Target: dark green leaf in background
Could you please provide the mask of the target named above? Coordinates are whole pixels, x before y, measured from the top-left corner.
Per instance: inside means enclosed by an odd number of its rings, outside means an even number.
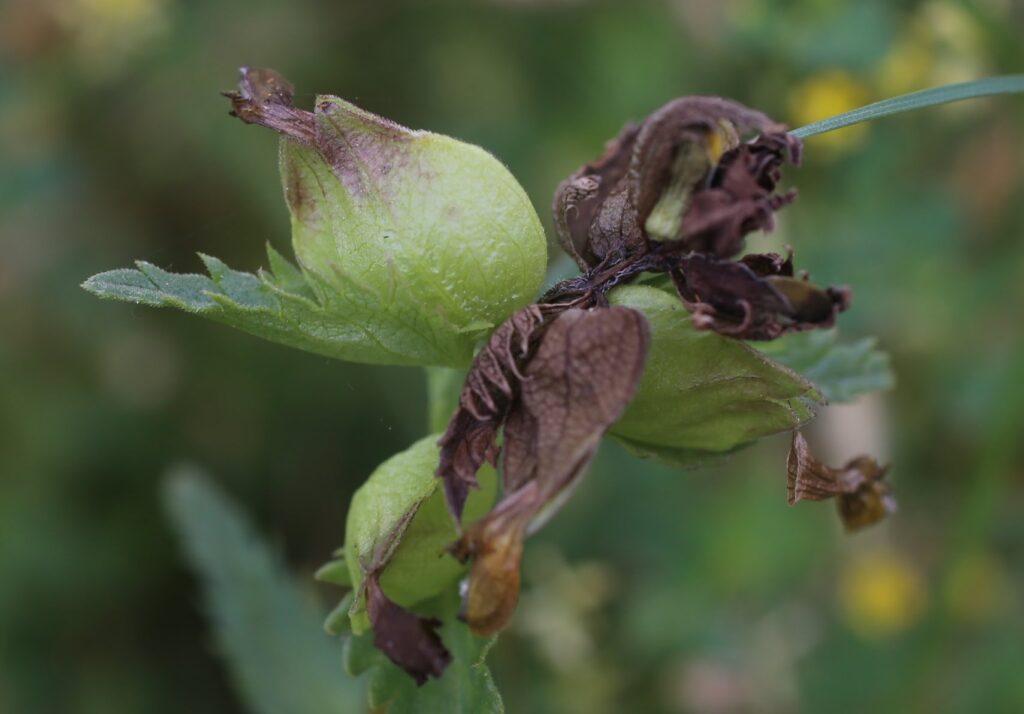
[[[170,476],[165,491],[165,506],[181,540],[187,558],[202,582],[205,606],[214,630],[215,642],[230,671],[237,690],[251,712],[259,714],[349,714],[360,710],[361,687],[342,672],[339,642],[327,636],[320,627],[321,613],[312,606],[286,571],[277,555],[262,542],[240,510],[207,479],[188,469],[179,469]]]

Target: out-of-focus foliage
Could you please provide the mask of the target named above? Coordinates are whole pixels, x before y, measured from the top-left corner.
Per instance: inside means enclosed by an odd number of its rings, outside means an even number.
[[[238,509],[203,477],[180,466],[166,484],[165,504],[188,561],[203,584],[205,609],[213,629],[217,648],[229,666],[237,691],[249,710],[257,714],[344,714],[359,708],[362,693],[355,681],[340,675],[341,649],[337,642],[323,637],[318,626],[319,614],[268,547],[263,543]]]
[[[202,464],[238,496],[305,582],[342,539],[347,500],[376,465],[426,433],[425,387],[419,371],[348,365],[281,347],[181,315],[99,302],[77,287],[89,275],[139,257],[177,272],[199,272],[198,250],[250,271],[261,265],[266,240],[287,255],[288,217],[278,184],[275,137],[229,119],[219,90],[233,87],[237,65],[274,66],[294,81],[306,108],[317,91],[335,92],[377,113],[484,146],[509,166],[545,219],[553,188],[622,127],[679,94],[712,93],[733,97],[795,125],[905,90],[1024,68],[1024,8],[1001,0],[911,0],[902,3],[738,0],[503,0],[426,3],[134,0],[6,0],[0,17],[0,712],[242,712],[227,670],[212,652],[198,593],[159,507],[159,475],[182,456]],[[639,461],[609,443],[570,506],[532,541],[519,613],[489,659],[509,712],[911,712],[1019,711],[1024,707],[1023,667],[1024,409],[1024,105],[1013,98],[979,101],[899,117],[807,141],[804,167],[785,176],[802,194],[771,238],[751,238],[752,249],[793,247],[816,281],[851,285],[855,304],[839,319],[841,343],[875,335],[892,357],[898,386],[883,397],[825,409],[811,437],[822,459],[837,464],[857,452],[875,452],[888,460],[901,514],[872,532],[846,538],[828,506],[785,506],[785,438],[769,440],[711,470],[686,472]]]

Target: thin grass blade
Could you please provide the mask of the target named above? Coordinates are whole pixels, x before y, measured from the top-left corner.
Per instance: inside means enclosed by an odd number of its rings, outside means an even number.
[[[802,139],[867,121],[903,112],[974,98],[1024,92],[1024,74],[1001,76],[932,88],[879,101],[793,130],[791,134]]]

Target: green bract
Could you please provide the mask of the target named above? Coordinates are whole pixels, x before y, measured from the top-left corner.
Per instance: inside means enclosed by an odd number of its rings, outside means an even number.
[[[444,136],[406,129],[333,96],[318,96],[313,114],[291,107],[288,93],[258,99],[253,71],[242,80],[245,91],[234,96],[236,112],[244,120],[269,126],[281,133],[280,165],[299,269],[272,253],[272,272],[255,275],[233,271],[215,258],[203,257],[211,276],[171,274],[141,262],[136,270],[113,270],[90,278],[83,286],[101,297],[187,310],[281,343],[349,361],[372,363],[466,367],[477,344],[513,311],[529,303],[540,288],[546,270],[546,240],[538,218],[524,191],[501,163],[482,149]]]
[[[646,368],[636,397],[610,431],[633,450],[678,462],[698,461],[712,453],[725,452],[766,435],[795,428],[812,417],[811,405],[822,398],[813,384],[740,341],[694,328],[691,317],[676,296],[647,285],[617,287],[610,295],[610,302],[642,311],[650,325],[651,341]]]
[[[295,255],[323,301],[333,301],[352,321],[365,326],[367,339],[380,344],[382,362],[404,361],[453,366],[468,365],[475,345],[514,310],[530,302],[541,286],[546,266],[546,240],[539,220],[523,189],[499,161],[482,149],[439,135],[406,129],[335,97],[318,97],[315,114],[317,141],[315,147],[290,138],[282,139],[280,156],[283,185],[291,216]]]
[[[438,434],[423,439],[381,464],[353,497],[347,519],[345,553],[356,598],[350,611],[353,629],[358,635],[369,627],[361,585],[367,572],[379,570],[381,586],[388,597],[401,606],[408,607],[439,594],[443,589],[453,584],[464,571],[464,567],[445,551],[458,538],[445,502],[440,480],[434,475],[439,459]],[[463,523],[468,524],[485,514],[493,504],[496,494],[497,478],[494,470],[486,465],[479,473],[480,488],[472,492],[463,515]]]

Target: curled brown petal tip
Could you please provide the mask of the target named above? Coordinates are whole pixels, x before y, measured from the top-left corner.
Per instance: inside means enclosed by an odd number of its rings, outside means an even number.
[[[420,617],[406,610],[387,598],[380,586],[377,574],[372,572],[366,576],[367,600],[367,610],[374,633],[374,644],[395,664],[406,672],[421,686],[431,677],[440,678],[452,658],[436,631],[441,624],[439,619]]]
[[[470,571],[463,585],[463,599],[459,616],[478,636],[490,636],[498,633],[506,626],[514,612],[518,601],[520,589],[520,569],[525,533],[525,523],[515,523],[500,529],[487,524],[482,528],[468,533],[458,547],[473,561]]]
[[[772,254],[745,257],[739,261],[720,260],[704,253],[692,253],[681,258],[672,276],[680,296],[694,315],[694,325],[702,329],[710,329],[724,335],[750,340],[772,340],[788,332],[831,327],[839,313],[850,305],[850,291],[845,288],[820,288],[807,281],[792,277],[792,259]]]

